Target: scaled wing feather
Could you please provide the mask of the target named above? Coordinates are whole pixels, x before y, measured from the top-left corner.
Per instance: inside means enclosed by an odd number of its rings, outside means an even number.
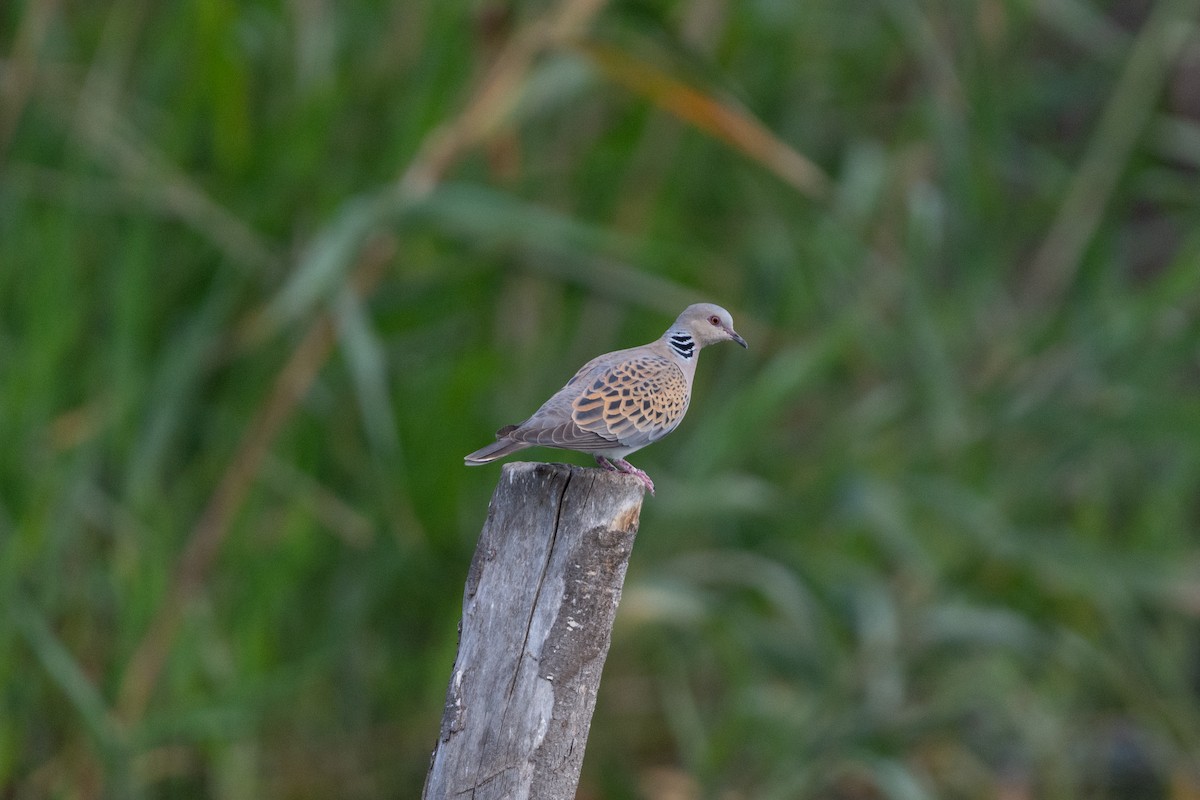
[[[657,354],[643,352],[607,366],[583,377],[585,382],[571,405],[571,417],[578,428],[625,446],[642,447],[666,435],[678,425],[687,410],[690,394],[687,380],[679,367],[668,358]]]

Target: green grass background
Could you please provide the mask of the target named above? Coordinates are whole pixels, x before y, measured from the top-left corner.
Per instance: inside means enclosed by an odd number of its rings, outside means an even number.
[[[728,306],[751,347],[706,350],[687,422],[670,438],[633,457],[659,484],[645,509],[589,743],[581,798],[1197,798],[1200,794],[1200,58],[1196,0],[627,0],[451,1],[13,0],[0,14],[0,798],[362,798],[419,796],[453,657],[463,581],[498,468],[464,468],[461,457],[527,414],[591,355],[653,340],[688,301]]]

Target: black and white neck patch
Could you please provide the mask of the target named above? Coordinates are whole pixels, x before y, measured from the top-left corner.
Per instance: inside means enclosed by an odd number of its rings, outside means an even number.
[[[677,332],[671,334],[668,338],[668,344],[676,354],[685,359],[691,359],[695,351],[695,342],[691,335],[683,332]]]

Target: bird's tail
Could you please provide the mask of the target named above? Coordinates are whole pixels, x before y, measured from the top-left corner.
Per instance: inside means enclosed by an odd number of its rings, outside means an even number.
[[[509,426],[498,433],[498,440],[466,456],[464,460],[467,465],[479,465],[489,463],[504,457],[512,453],[533,446],[528,443],[507,438],[503,435],[509,430],[515,429],[516,426]]]

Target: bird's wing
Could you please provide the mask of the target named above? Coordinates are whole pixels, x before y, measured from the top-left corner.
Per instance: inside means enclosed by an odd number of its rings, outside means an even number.
[[[683,372],[670,357],[647,351],[623,355],[583,378],[571,404],[571,419],[579,429],[619,443],[623,447],[642,447],[664,436],[677,426],[686,412],[690,398],[690,385]]]
[[[599,357],[586,365],[557,393],[526,421],[503,435],[513,440],[542,445],[592,452],[644,447],[665,435],[676,427],[686,411],[690,397],[690,387],[681,369],[668,357],[638,348]]]
[[[620,443],[603,437],[596,433],[582,429],[569,419],[558,421],[547,419],[546,415],[540,416],[536,415],[507,435],[508,439],[533,445],[537,445],[588,452],[597,452],[621,447]]]
[[[590,375],[604,371],[607,356],[599,356],[586,364],[568,381],[566,385],[548,400],[528,419],[516,426],[509,426],[497,432],[498,437],[530,444],[591,452],[619,448],[620,444],[610,437],[605,437],[596,431],[586,430],[577,425],[572,417],[571,408],[572,401],[578,396],[581,382],[588,380]]]

